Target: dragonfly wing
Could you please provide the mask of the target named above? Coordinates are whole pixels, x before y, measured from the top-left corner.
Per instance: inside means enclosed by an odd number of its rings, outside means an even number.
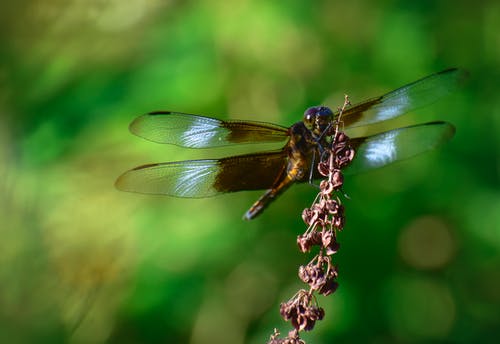
[[[233,144],[272,142],[279,142],[283,141],[287,138],[288,134],[287,128],[263,122],[243,121],[224,121],[209,117],[175,112],[153,112],[141,116],[135,119],[130,125],[130,130],[133,134],[158,143],[172,144],[184,147],[193,148],[204,148],[224,146]]]
[[[270,188],[287,161],[287,156],[283,150],[235,156],[221,159],[193,160],[143,165],[126,172],[119,177],[115,184],[118,189],[124,191],[152,194],[157,194],[190,198],[198,198],[209,197],[224,193],[247,190],[256,190]]]
[[[346,174],[351,174],[358,173],[373,169],[379,168],[397,161],[403,160],[435,148],[449,140],[454,135],[455,129],[452,125],[446,122],[437,121],[428,123],[410,126],[392,130],[372,136],[351,139],[351,143],[356,151],[356,155],[352,163],[346,170]]]
[[[345,110],[342,116],[342,120],[346,128],[352,128],[389,120],[414,110],[428,105],[434,102],[458,88],[466,76],[466,72],[455,68],[451,68],[428,76],[390,92],[384,95],[355,105]]]

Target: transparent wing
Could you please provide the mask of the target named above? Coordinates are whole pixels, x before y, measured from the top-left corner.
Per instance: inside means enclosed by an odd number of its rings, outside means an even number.
[[[286,164],[286,154],[283,150],[235,156],[221,159],[197,160],[152,164],[137,167],[122,174],[117,180],[115,184],[118,189],[124,191],[152,194],[158,194],[181,197],[194,198],[212,197],[218,194],[246,190],[256,190],[270,188]]]
[[[352,128],[367,125],[384,121],[394,118],[414,110],[428,105],[436,101],[440,98],[455,90],[460,85],[467,74],[465,71],[454,68],[442,71],[431,75],[397,89],[384,95],[355,105],[347,109],[342,115],[342,119],[346,128]]]
[[[132,133],[140,137],[159,143],[173,144],[184,147],[193,148],[206,148],[248,143],[279,142],[283,141],[288,137],[287,128],[263,122],[241,121],[224,121],[208,117],[201,116],[176,112],[153,112],[141,116],[137,118],[130,124],[129,128]]]
[[[351,139],[351,143],[356,151],[356,155],[352,163],[346,170],[346,174],[360,173],[369,170],[379,168],[397,161],[403,160],[435,148],[449,140],[454,134],[455,130],[453,126],[446,122],[438,121],[396,129],[382,133],[373,136]]]

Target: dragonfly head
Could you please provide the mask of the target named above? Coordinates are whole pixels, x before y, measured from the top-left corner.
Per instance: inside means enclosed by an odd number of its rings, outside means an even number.
[[[325,106],[315,106],[307,109],[304,113],[303,121],[305,125],[315,136],[319,136],[323,134],[323,133],[331,123],[333,120],[333,113],[331,109]]]

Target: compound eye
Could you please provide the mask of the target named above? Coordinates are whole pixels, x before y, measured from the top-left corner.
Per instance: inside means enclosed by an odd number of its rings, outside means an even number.
[[[314,122],[316,121],[317,110],[316,107],[311,107],[305,111],[303,120],[306,127],[306,128],[310,129],[314,126]]]
[[[311,129],[315,124],[318,112],[318,107],[310,107],[304,112],[303,121],[306,127],[306,128]]]
[[[324,118],[329,119],[333,118],[333,114],[332,110],[328,107],[324,106],[320,106],[317,112],[319,117],[323,117]]]
[[[331,123],[333,119],[333,112],[327,107],[321,106],[323,107],[318,108],[316,122],[317,129],[321,132],[325,130]]]

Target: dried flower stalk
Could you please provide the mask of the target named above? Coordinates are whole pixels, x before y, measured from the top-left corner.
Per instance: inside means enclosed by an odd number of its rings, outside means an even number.
[[[344,208],[339,197],[343,182],[342,170],[353,160],[355,153],[354,149],[349,145],[349,138],[340,130],[342,113],[350,103],[346,94],[344,104],[339,110],[338,116],[325,134],[331,137],[331,145],[327,147],[322,147],[324,151],[317,167],[320,174],[326,178],[320,182],[320,191],[311,207],[303,210],[302,219],[308,227],[306,231],[296,239],[300,252],[308,252],[315,246],[319,246],[319,252],[307,265],[299,267],[298,275],[301,280],[309,285],[309,290],[301,289],[289,300],[280,305],[280,314],[285,321],[290,321],[294,329],[284,338],[279,338],[279,332],[275,329],[267,344],[305,344],[298,334],[302,331],[309,331],[313,329],[316,321],[322,320],[325,314],[323,308],[319,307],[315,296],[315,292],[326,296],[334,293],[338,286],[337,279],[338,275],[337,268],[332,262],[331,256],[338,251],[337,233],[343,229],[345,221]]]

